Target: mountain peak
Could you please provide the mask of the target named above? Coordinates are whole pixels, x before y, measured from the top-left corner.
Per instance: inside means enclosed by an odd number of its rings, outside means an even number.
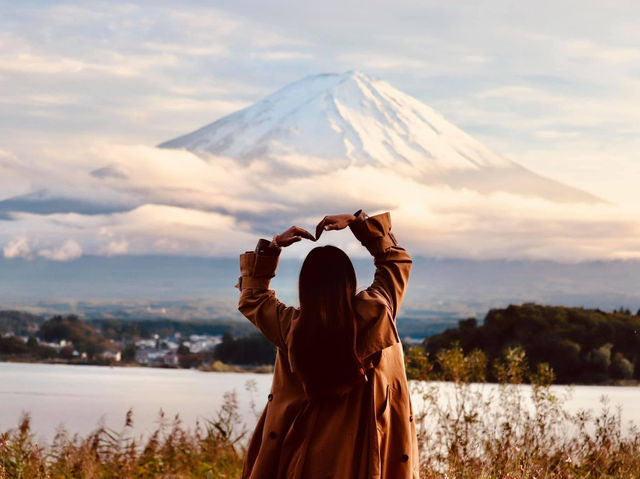
[[[349,81],[359,81],[367,83],[375,82],[377,79],[358,70],[350,70],[342,73],[325,73],[308,75],[299,80],[287,85],[281,90],[289,88],[297,84],[307,84],[315,82],[326,82],[327,90],[340,84]]]
[[[432,108],[386,83],[354,69],[343,73],[322,74],[307,76],[282,88],[251,106],[231,114],[188,134],[163,143],[158,147],[186,149],[205,158],[219,156],[230,157],[241,165],[259,162],[267,165],[276,176],[306,176],[354,166],[368,166],[376,168],[391,168],[397,173],[424,183],[440,183],[456,188],[468,188],[483,192],[504,191],[562,201],[599,201],[592,195],[542,177],[499,155],[448,121]]]

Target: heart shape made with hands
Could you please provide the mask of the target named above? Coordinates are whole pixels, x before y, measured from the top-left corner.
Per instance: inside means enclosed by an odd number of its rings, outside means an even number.
[[[303,239],[307,239],[316,242],[325,230],[340,230],[346,228],[355,219],[354,215],[345,214],[341,215],[337,215],[325,216],[317,225],[315,231],[315,236],[303,228],[294,225],[280,235],[274,235],[274,241],[276,245],[283,246],[287,246]]]
[[[326,216],[320,221],[316,227],[315,236],[315,241],[317,241],[325,230],[340,230],[345,228],[351,224],[355,219],[355,215],[345,214],[341,214],[339,215],[334,215]]]

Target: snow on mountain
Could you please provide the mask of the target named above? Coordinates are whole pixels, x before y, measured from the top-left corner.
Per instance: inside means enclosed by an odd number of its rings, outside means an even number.
[[[601,200],[590,194],[536,174],[496,153],[448,121],[432,108],[386,83],[357,71],[340,74],[324,74],[307,77],[288,85],[251,106],[222,118],[193,132],[161,144],[161,148],[186,149],[205,158],[220,156],[232,158],[241,165],[262,162],[271,174],[282,176],[307,176],[353,166],[368,166],[390,170],[423,183],[448,185],[454,188],[466,188],[484,193],[502,191],[560,202],[597,202]]]

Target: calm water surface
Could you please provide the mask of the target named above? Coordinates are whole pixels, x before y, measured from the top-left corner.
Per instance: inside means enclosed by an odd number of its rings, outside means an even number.
[[[17,426],[22,411],[31,413],[33,429],[42,441],[50,440],[62,424],[69,432],[85,434],[95,429],[100,423],[117,430],[122,429],[127,410],[134,409],[134,429],[137,434],[145,435],[154,430],[161,408],[169,418],[178,413],[186,426],[193,427],[197,420],[213,418],[223,400],[224,393],[235,390],[238,396],[241,418],[251,428],[256,421],[255,410],[262,411],[271,385],[271,374],[208,373],[191,370],[140,368],[114,368],[94,366],[0,363],[0,431]],[[625,423],[631,420],[640,425],[640,387],[576,386],[573,391],[573,398],[566,404],[569,410],[587,409],[600,410],[599,398],[603,395],[607,395],[613,405],[621,405]],[[247,390],[247,381],[255,385],[254,393]],[[443,383],[438,386],[445,390],[451,386]],[[255,401],[256,408],[252,410],[251,401]]]
[[[198,419],[213,418],[223,400],[224,392],[237,391],[241,415],[245,423],[255,423],[255,415],[249,407],[253,396],[259,410],[264,406],[271,382],[271,375],[242,373],[208,373],[192,370],[145,368],[114,368],[94,366],[0,363],[0,431],[17,425],[22,411],[31,413],[33,428],[41,439],[50,439],[62,424],[68,432],[85,434],[95,429],[101,421],[108,427],[120,430],[124,424],[126,411],[133,408],[134,431],[143,435],[154,430],[161,408],[168,418],[178,413],[186,426],[193,427]],[[255,381],[256,391],[250,394],[246,389],[247,381]]]

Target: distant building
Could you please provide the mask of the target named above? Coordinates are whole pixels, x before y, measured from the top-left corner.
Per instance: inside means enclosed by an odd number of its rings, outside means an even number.
[[[121,352],[119,351],[115,352],[111,351],[104,351],[101,356],[104,360],[108,360],[118,362],[122,361],[121,360]]]
[[[173,353],[175,352],[166,353],[163,359],[165,364],[175,366],[179,364],[179,360],[177,354]]]

